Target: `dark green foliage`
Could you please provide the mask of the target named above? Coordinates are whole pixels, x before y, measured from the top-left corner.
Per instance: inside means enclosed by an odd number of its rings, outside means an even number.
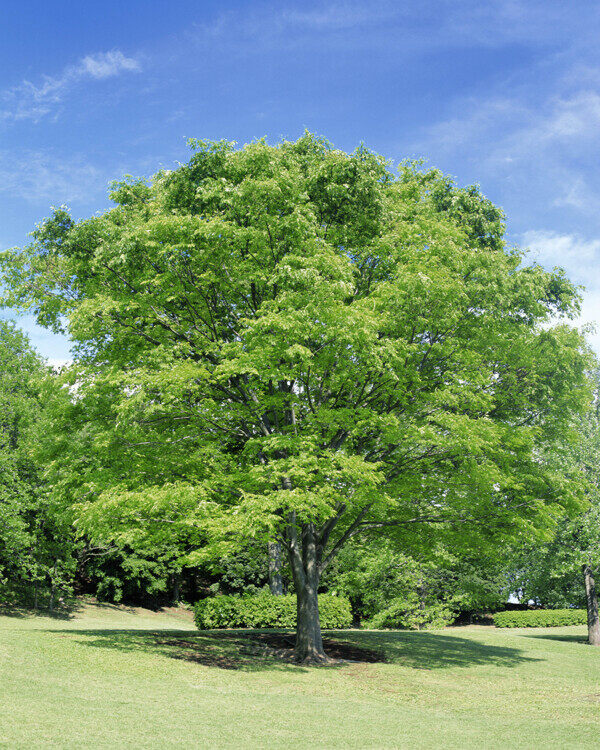
[[[198,629],[231,628],[294,628],[296,624],[296,597],[291,595],[283,596],[274,596],[269,593],[262,593],[252,596],[217,596],[200,600],[195,606],[195,621]],[[319,608],[322,627],[326,629],[346,628],[352,624],[352,615],[349,601],[345,598],[323,594],[319,596]]]
[[[513,591],[517,593],[521,602],[530,602],[545,608],[585,608],[586,600],[581,565],[578,559],[582,552],[582,545],[573,532],[578,519],[566,517],[560,521],[548,542],[532,545],[516,550],[512,564]]]
[[[539,610],[509,611],[499,612],[494,615],[494,623],[496,627],[506,628],[517,627],[559,627],[573,625],[585,625],[587,622],[587,615],[586,610],[580,609],[558,609],[554,610]]]
[[[78,586],[80,591],[94,595],[99,601],[122,602],[154,608],[175,603],[180,593],[174,589],[181,589],[180,573],[181,567],[174,558],[174,555],[160,554],[160,550],[151,550],[146,554],[141,554],[135,550],[127,548],[92,551],[82,550],[78,574]]]
[[[218,561],[209,560],[197,568],[200,577],[205,586],[205,591],[211,595],[254,595],[260,593],[268,583],[268,561],[266,544],[250,544],[235,554],[222,556]]]
[[[401,553],[394,545],[377,540],[358,544],[351,544],[343,550],[321,583],[328,589],[349,598],[355,619],[365,625],[377,628],[391,628],[440,627],[454,620],[459,613],[476,614],[500,607],[508,594],[506,577],[500,573],[500,561],[480,554],[478,559],[470,559],[465,555],[456,555],[440,547],[428,551],[427,559],[420,561],[409,555]]]

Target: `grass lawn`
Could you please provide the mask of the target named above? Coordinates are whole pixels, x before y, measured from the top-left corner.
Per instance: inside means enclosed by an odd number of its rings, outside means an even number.
[[[0,748],[287,748],[443,748],[503,748],[598,748],[600,744],[600,650],[585,645],[585,627],[536,630],[497,630],[492,627],[475,626],[416,632],[346,631],[334,637],[386,652],[387,663],[354,663],[314,668],[291,665],[252,651],[242,631],[197,633],[188,614],[180,609],[161,613],[87,604],[68,619],[29,616],[21,613],[0,617]]]

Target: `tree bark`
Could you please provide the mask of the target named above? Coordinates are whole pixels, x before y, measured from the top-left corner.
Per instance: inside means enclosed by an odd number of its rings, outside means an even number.
[[[292,517],[287,533],[289,558],[297,596],[297,615],[295,657],[297,661],[307,663],[323,663],[329,660],[324,651],[321,633],[318,603],[318,588],[320,577],[320,550],[317,544],[317,537],[314,524],[306,523],[297,528]],[[302,533],[298,539],[298,530]]]
[[[326,554],[331,534],[346,511],[346,503],[339,503],[334,513],[318,530],[313,523],[297,523],[296,513],[292,511],[287,515],[285,534],[283,541],[288,556],[297,598],[297,616],[295,656],[298,661],[308,663],[322,663],[330,661],[324,651],[319,616],[318,591],[321,575],[348,539],[356,533],[373,503],[369,502],[359,512]],[[292,490],[292,483],[288,476],[281,479],[282,490]]]
[[[592,569],[590,565],[586,564],[582,566],[585,584],[587,608],[588,636],[588,644],[595,646],[600,646],[600,623],[597,592]]]
[[[297,619],[295,653],[296,659],[302,662],[320,663],[329,660],[324,651],[320,625],[317,588],[312,585],[307,585],[297,590]]]
[[[281,545],[277,542],[268,542],[269,568],[269,586],[272,594],[278,596],[282,596],[284,592],[283,586],[282,567],[282,554]]]
[[[179,604],[181,581],[181,575],[178,573],[172,575],[172,606],[176,606]]]
[[[54,607],[56,584],[56,580],[57,562],[55,561],[51,578],[50,596],[49,603],[49,611],[51,615],[54,611]]]

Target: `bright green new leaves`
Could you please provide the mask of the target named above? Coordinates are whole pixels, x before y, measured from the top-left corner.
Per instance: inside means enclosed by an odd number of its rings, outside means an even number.
[[[31,246],[2,257],[10,304],[26,306],[42,324],[67,330],[75,342],[76,365],[69,376],[73,395],[69,419],[79,458],[56,481],[81,507],[81,525],[130,541],[136,525],[159,529],[161,523],[220,543],[282,534],[292,524],[320,524],[319,545],[336,547],[352,534],[372,528],[396,529],[406,544],[422,539],[416,528],[462,538],[475,532],[481,538],[518,533],[551,518],[553,503],[575,500],[576,488],[558,484],[539,456],[541,447],[563,437],[571,418],[587,400],[586,355],[580,334],[556,320],[577,311],[578,294],[562,273],[523,265],[521,255],[504,244],[502,214],[474,188],[459,189],[442,174],[406,164],[396,179],[382,158],[362,147],[348,155],[309,134],[271,147],[261,140],[236,151],[232,144],[194,141],[190,163],[146,182],[130,180],[114,184],[115,209],[77,223],[62,208],[36,230]]]

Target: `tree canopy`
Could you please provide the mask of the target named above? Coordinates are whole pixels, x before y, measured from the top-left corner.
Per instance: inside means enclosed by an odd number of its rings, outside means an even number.
[[[237,150],[230,142],[192,141],[193,158],[175,171],[158,173],[151,181],[127,179],[113,185],[114,209],[78,222],[62,207],[36,229],[29,247],[2,256],[8,303],[29,309],[42,325],[68,332],[74,343],[75,364],[63,377],[72,385],[70,436],[82,460],[54,468],[62,477],[56,484],[78,504],[81,528],[123,540],[142,534],[196,538],[198,554],[222,554],[253,538],[278,539],[288,555],[298,599],[298,658],[322,658],[316,594],[321,574],[347,539],[360,532],[388,531],[406,550],[442,538],[446,544],[480,545],[528,532],[551,519],[559,506],[577,503],[579,489],[543,458],[549,445],[568,439],[569,424],[589,399],[585,372],[589,359],[581,335],[564,321],[578,312],[578,291],[562,272],[525,264],[522,253],[505,243],[503,214],[476,187],[460,188],[440,173],[407,162],[396,177],[384,159],[362,146],[349,155],[308,133],[295,142],[255,142]]]

